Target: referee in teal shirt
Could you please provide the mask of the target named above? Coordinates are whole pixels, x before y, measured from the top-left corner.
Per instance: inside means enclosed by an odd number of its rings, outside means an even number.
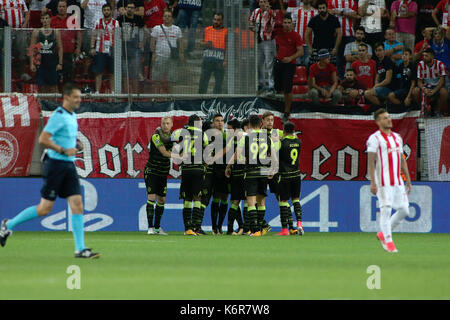
[[[27,221],[50,214],[57,196],[67,199],[70,208],[72,212],[71,221],[75,245],[75,258],[98,258],[100,253],[94,253],[91,249],[85,248],[84,239],[83,205],[81,195],[81,190],[78,175],[74,164],[75,154],[82,149],[82,144],[77,141],[78,125],[75,110],[79,108],[81,101],[81,93],[80,89],[68,83],[63,89],[63,104],[55,110],[43,130],[39,138],[39,143],[48,149],[48,153],[44,156],[43,175],[44,182],[41,192],[41,200],[39,205],[28,207],[12,219],[2,219],[0,230],[0,246],[5,246],[8,237],[17,226]]]

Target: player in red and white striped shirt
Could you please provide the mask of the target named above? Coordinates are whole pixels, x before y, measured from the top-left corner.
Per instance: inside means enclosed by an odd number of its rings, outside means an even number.
[[[377,236],[385,250],[392,253],[397,251],[392,239],[392,232],[409,213],[409,204],[407,194],[411,192],[412,187],[408,167],[406,161],[403,157],[403,141],[400,135],[391,131],[392,127],[392,121],[388,112],[384,109],[379,109],[374,114],[374,119],[380,129],[370,136],[367,141],[368,163],[368,168],[371,181],[370,188],[371,192],[378,197],[380,209],[380,222],[381,232],[377,232]],[[407,179],[406,184],[406,191],[401,174],[402,170]],[[392,209],[397,210],[391,218]]]
[[[311,6],[312,0],[304,0],[302,7],[298,10],[297,17],[296,27],[296,31],[300,36],[304,44],[303,46],[304,54],[301,58],[300,56],[298,63],[307,66],[309,65],[309,58],[311,53],[309,52],[307,44],[305,37],[308,24],[312,17],[318,14],[318,10]],[[312,34],[311,36],[311,44],[312,42]]]
[[[111,74],[110,79],[110,85],[111,89],[114,88],[114,75],[113,77],[114,67],[113,51],[114,45],[114,30],[120,27],[119,22],[112,17],[112,9],[110,4],[104,4],[102,8],[103,17],[98,20],[95,27],[96,32],[91,39],[91,55],[95,56],[92,70],[96,75],[96,94],[100,91],[102,80],[102,76],[107,67]]]
[[[418,63],[417,70],[417,87],[414,93],[417,99],[422,101],[422,111],[431,112],[433,100],[438,100],[437,106],[434,111],[438,117],[445,106],[448,95],[448,91],[445,87],[445,79],[447,75],[444,63],[438,60],[434,59],[434,52],[431,48],[427,48],[423,53],[423,60]]]
[[[29,13],[28,9],[24,0],[0,0],[0,17],[6,21],[11,28],[26,28],[28,24],[29,18]]]

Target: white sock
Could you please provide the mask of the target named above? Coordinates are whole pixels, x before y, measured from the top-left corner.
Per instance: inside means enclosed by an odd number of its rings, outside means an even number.
[[[400,223],[409,213],[409,207],[401,207],[393,214],[390,220],[392,230],[394,230]]]
[[[392,209],[389,205],[389,207],[384,207],[380,208],[380,227],[385,239],[386,244],[387,243],[392,241],[391,216]]]

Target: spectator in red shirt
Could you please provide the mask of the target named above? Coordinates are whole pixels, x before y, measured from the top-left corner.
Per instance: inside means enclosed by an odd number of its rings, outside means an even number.
[[[342,92],[337,88],[338,84],[337,75],[337,69],[334,65],[330,63],[330,52],[326,49],[320,49],[318,53],[318,62],[311,65],[309,72],[309,82],[310,86],[309,97],[315,105],[320,105],[320,98],[331,99],[332,104],[335,105],[342,99]]]
[[[421,32],[424,39],[416,44],[414,48],[413,55],[413,60],[416,62],[423,59],[423,53],[426,49],[430,47],[429,43],[432,39],[433,33],[434,28],[428,27],[423,27]]]
[[[291,15],[286,13],[283,20],[283,29],[278,32],[275,38],[277,49],[277,54],[274,67],[274,74],[275,90],[278,92],[283,92],[285,101],[285,107],[283,120],[284,122],[288,120],[290,113],[292,101],[292,91],[293,79],[296,68],[296,59],[303,55],[303,42],[299,34],[294,31],[294,27]]]
[[[358,59],[351,64],[351,68],[355,70],[356,74],[356,78],[363,88],[365,90],[373,88],[376,74],[377,73],[376,62],[370,58],[368,51],[368,45],[363,43],[358,46]]]
[[[61,35],[63,50],[63,69],[62,67],[63,81],[65,83],[73,81],[73,70],[74,72],[73,60],[74,56],[77,57],[80,55],[82,37],[81,36],[81,32],[74,30],[62,30]],[[51,27],[55,29],[69,29],[68,23],[67,4],[66,0],[59,0],[57,10],[58,14],[52,17],[51,22]]]
[[[167,7],[166,3],[162,0],[145,0],[144,3],[144,20],[147,27],[147,28],[151,29],[156,26],[163,24],[163,17],[164,11]]]
[[[144,76],[146,79],[150,79],[150,71],[152,68],[153,53],[150,49],[150,35],[154,27],[163,24],[163,19],[164,11],[167,7],[166,3],[162,0],[144,0],[144,14],[143,18],[147,29],[146,43],[144,45]]]

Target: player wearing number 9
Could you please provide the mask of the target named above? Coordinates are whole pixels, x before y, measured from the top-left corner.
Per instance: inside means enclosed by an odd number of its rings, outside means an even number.
[[[299,166],[299,158],[301,146],[301,141],[295,134],[295,125],[291,122],[284,123],[284,135],[280,142],[279,159],[279,179],[278,190],[280,199],[279,203],[280,209],[280,216],[282,227],[282,231],[276,235],[289,235],[288,225],[289,217],[291,214],[290,206],[288,201],[291,200],[294,207],[297,223],[297,230],[299,235],[303,235],[304,233],[302,225],[302,208],[299,201],[301,188],[301,180]]]

